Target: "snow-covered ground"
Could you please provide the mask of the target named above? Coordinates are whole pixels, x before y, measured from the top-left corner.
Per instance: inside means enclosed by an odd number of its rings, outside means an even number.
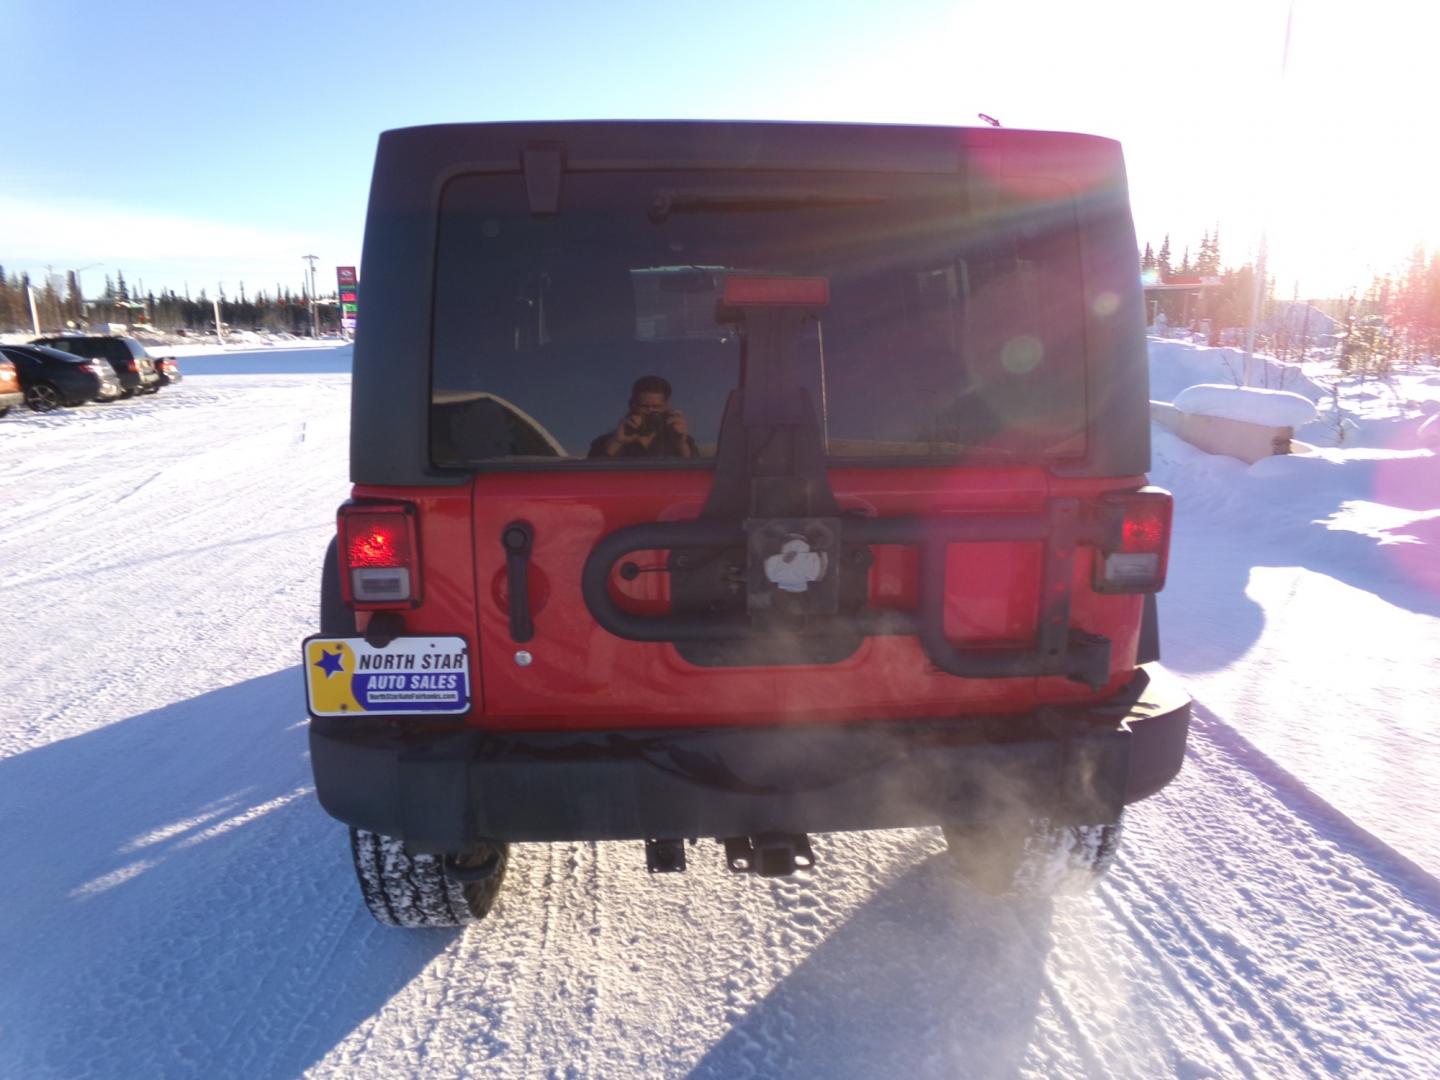
[[[520,845],[492,920],[463,932],[383,930],[360,907],[342,829],[318,808],[311,792],[296,645],[314,627],[318,562],[346,489],[348,348],[189,356],[185,382],[150,399],[0,420],[0,617],[9,645],[0,680],[0,823],[10,880],[0,896],[0,1077],[803,1076],[1435,1076],[1440,1032],[1440,761],[1434,703],[1440,690],[1440,495],[1434,454],[1415,445],[1430,402],[1440,401],[1440,372],[1408,374],[1391,387],[1342,385],[1337,419],[1320,370],[1273,373],[1320,406],[1321,419],[1299,434],[1317,453],[1248,465],[1202,454],[1157,428],[1154,479],[1178,494],[1171,582],[1161,601],[1166,662],[1184,675],[1198,701],[1191,756],[1178,782],[1132,811],[1120,865],[1091,897],[1016,906],[982,898],[951,879],[934,830],[819,837],[813,876],[767,882],[728,874],[713,843],[699,846],[685,875],[650,877],[637,844]],[[1155,397],[1226,379],[1234,352],[1152,342]]]

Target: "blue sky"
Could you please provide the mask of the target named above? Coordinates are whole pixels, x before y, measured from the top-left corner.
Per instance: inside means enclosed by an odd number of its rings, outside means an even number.
[[[0,133],[0,262],[8,271],[82,268],[88,294],[118,269],[148,287],[299,287],[303,254],[316,253],[329,281],[335,265],[358,262],[375,136],[386,128],[443,121],[657,117],[810,119],[969,124],[986,111],[1010,126],[1090,131],[1124,141],[1141,240],[1173,231],[1176,253],[1218,220],[1226,258],[1240,260],[1269,226],[1276,268],[1331,291],[1419,241],[1440,242],[1436,213],[1431,67],[1437,17],[1385,0],[1359,11],[1320,0],[1296,0],[1288,79],[1279,81],[1289,0],[1210,0],[1204,5],[953,2],[652,4],[356,3],[323,6],[261,2],[217,8],[162,0],[142,6],[68,0],[0,0],[7,31],[6,83],[13,90]],[[1385,146],[1383,170],[1357,159]]]

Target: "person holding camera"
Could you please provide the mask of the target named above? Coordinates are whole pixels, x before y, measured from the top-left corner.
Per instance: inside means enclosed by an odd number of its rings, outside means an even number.
[[[695,441],[689,434],[687,421],[680,410],[670,408],[671,386],[663,377],[649,375],[639,379],[633,384],[629,401],[629,411],[614,431],[599,435],[591,444],[588,458],[697,457],[698,453]]]

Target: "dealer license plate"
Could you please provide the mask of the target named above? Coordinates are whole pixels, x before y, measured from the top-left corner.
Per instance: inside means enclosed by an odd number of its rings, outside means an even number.
[[[302,643],[309,713],[317,717],[334,717],[361,714],[459,714],[469,711],[471,700],[468,648],[465,639],[457,636],[397,638],[382,648],[368,644],[363,638],[310,637]]]

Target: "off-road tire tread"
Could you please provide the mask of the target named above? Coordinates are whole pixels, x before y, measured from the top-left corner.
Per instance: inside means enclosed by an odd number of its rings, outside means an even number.
[[[401,840],[363,830],[351,829],[352,856],[363,900],[374,918],[384,925],[409,928],[437,928],[456,927],[484,919],[492,907],[503,880],[507,858],[506,845],[490,843],[475,852],[467,853],[467,859],[480,860],[499,853],[500,863],[494,875],[482,881],[462,884],[445,876],[442,856],[409,853]]]

